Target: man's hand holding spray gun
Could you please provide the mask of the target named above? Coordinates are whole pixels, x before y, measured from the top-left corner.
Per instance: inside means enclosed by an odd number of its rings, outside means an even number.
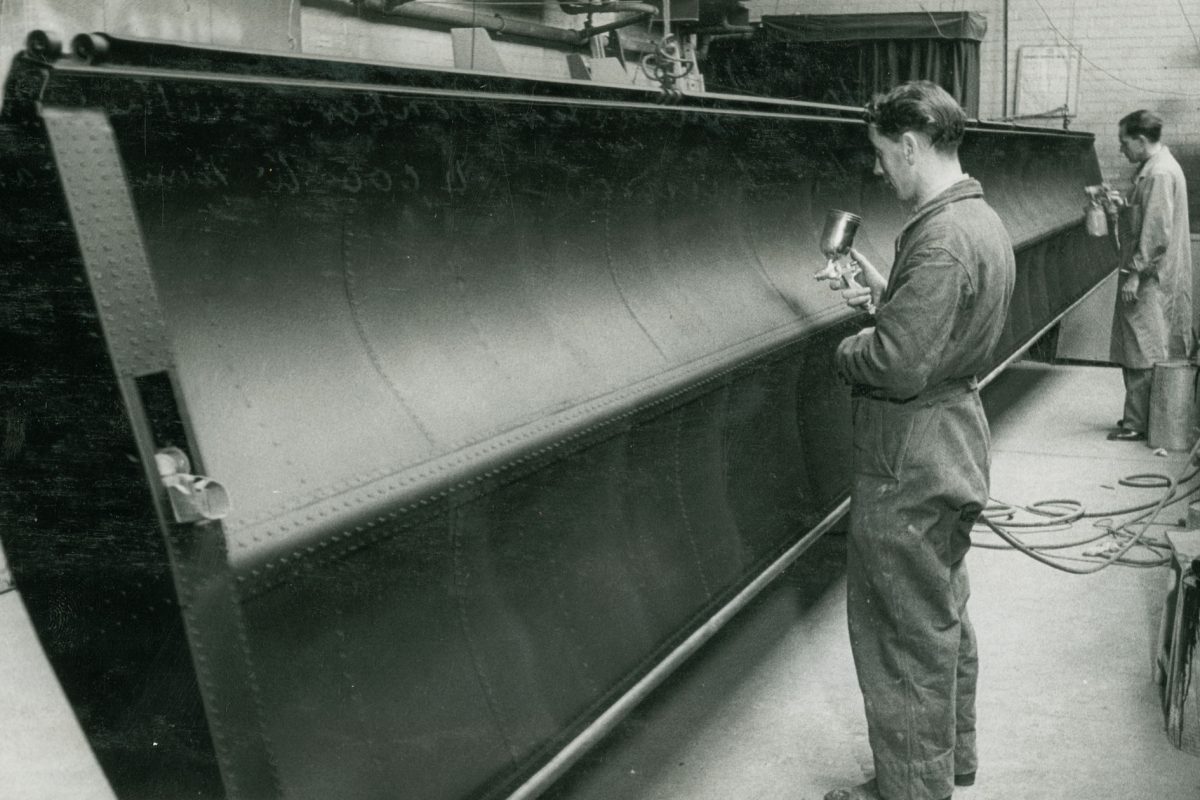
[[[843,298],[850,307],[863,309],[873,316],[876,312],[876,306],[886,285],[886,281],[876,268],[852,245],[862,218],[849,212],[833,209],[828,212],[820,243],[820,247],[827,260],[825,268],[814,274],[816,280],[829,280],[831,290],[841,290]]]
[[[1085,217],[1086,229],[1090,235],[1098,237],[1108,236],[1111,228],[1114,245],[1120,253],[1121,246],[1118,221],[1121,210],[1127,204],[1119,192],[1105,183],[1084,187],[1089,202],[1085,205]],[[1127,303],[1136,303],[1140,284],[1140,277],[1138,273],[1125,269],[1122,261],[1121,273],[1124,277],[1119,290],[1122,300]]]

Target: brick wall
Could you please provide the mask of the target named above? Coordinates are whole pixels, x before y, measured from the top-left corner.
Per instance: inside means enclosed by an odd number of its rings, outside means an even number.
[[[1200,196],[1200,5],[1193,0],[1087,0],[1009,0],[1010,87],[1019,45],[1055,45],[1071,47],[1081,54],[1078,114],[1071,127],[1096,133],[1097,151],[1106,180],[1126,189],[1134,170],[1118,152],[1116,123],[1125,113],[1145,107],[1164,117],[1164,139],[1186,168],[1193,198]],[[1193,199],[1193,229],[1200,231],[1200,217]]]

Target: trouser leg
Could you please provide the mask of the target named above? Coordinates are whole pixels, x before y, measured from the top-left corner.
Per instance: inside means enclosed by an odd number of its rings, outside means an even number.
[[[1148,420],[1153,373],[1153,369],[1139,369],[1123,368],[1122,373],[1126,390],[1123,420],[1123,427],[1144,433],[1148,431]]]
[[[960,560],[952,569],[951,579],[955,604],[959,610],[960,639],[956,674],[955,701],[956,735],[954,753],[954,775],[962,775],[976,772],[978,764],[976,745],[976,717],[975,704],[978,673],[978,654],[975,633],[967,611],[967,602],[970,592],[965,560]]]
[[[852,519],[848,566],[848,615],[852,651],[863,696],[879,791],[886,800],[941,800],[952,795],[954,773],[974,770],[974,636],[962,619],[967,593],[965,569],[959,559],[956,578],[951,564],[952,538],[958,522],[958,510],[935,513],[933,518],[880,501],[889,489],[882,480],[856,477],[855,496],[874,495],[876,504],[858,504]],[[960,673],[968,679],[969,691],[959,700],[957,683]],[[961,738],[957,733],[960,720],[964,727]]]
[[[887,800],[943,800],[953,793],[953,776],[975,770],[975,690],[977,659],[974,634],[966,609],[970,589],[964,559],[970,544],[970,531],[987,498],[987,425],[977,393],[970,393],[924,407],[897,405],[858,399],[853,405],[855,460],[848,553],[847,604],[852,651],[864,701],[879,793]]]

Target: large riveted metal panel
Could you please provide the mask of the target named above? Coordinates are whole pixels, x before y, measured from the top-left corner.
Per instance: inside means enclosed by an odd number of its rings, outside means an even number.
[[[838,340],[868,322],[810,276],[821,264],[816,242],[828,207],[864,215],[858,247],[886,269],[905,214],[875,176],[862,122],[847,110],[707,96],[664,107],[635,90],[243,55],[217,61],[201,53],[148,46],[113,68],[61,65],[51,71],[44,98],[57,107],[103,108],[112,124],[175,361],[177,398],[207,472],[229,486],[236,510],[222,528],[256,699],[243,735],[257,736],[281,797],[502,797],[543,764],[770,562],[839,505],[848,490],[848,393],[830,367]],[[969,131],[961,156],[1009,227],[1018,248],[1018,299],[997,361],[1015,352],[1113,267],[1106,245],[1080,236],[1080,190],[1098,174],[1090,137],[977,125]]]

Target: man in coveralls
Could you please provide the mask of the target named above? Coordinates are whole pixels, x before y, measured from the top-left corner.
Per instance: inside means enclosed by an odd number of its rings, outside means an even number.
[[[867,110],[868,134],[876,154],[875,170],[914,211],[897,238],[895,262],[887,280],[855,250],[851,254],[862,266],[865,285],[842,292],[850,306],[863,306],[869,297],[878,305],[874,325],[839,343],[836,368],[852,386],[854,468],[848,558],[848,622],[853,655],[864,700],[876,777],[867,783],[830,792],[825,800],[940,800],[951,796],[954,786],[973,784],[976,769],[975,728],[976,643],[966,606],[970,588],[964,560],[972,527],[988,498],[989,432],[975,377],[989,365],[1006,316],[1016,273],[1011,241],[999,217],[985,201],[980,183],[963,173],[956,152],[964,132],[965,114],[953,98],[937,85],[922,81],[902,85],[873,101]]]
[[[1123,415],[1117,430],[1109,434],[1109,440],[1138,441],[1146,440],[1154,363],[1192,355],[1191,259],[1186,181],[1180,166],[1161,139],[1162,120],[1150,111],[1140,110],[1127,115],[1119,123],[1120,152],[1132,163],[1140,165],[1132,190],[1122,214],[1128,224],[1122,226],[1122,258],[1110,346],[1110,360],[1121,365],[1126,391]]]

